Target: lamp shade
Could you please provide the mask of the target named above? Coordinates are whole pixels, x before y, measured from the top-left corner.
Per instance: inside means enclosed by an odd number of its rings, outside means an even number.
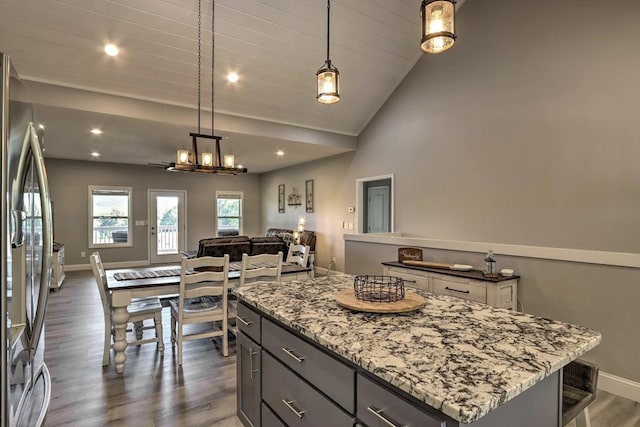
[[[178,164],[187,165],[185,164],[190,164],[189,157],[190,159],[190,154],[188,150],[177,150],[177,159],[176,163]]]
[[[202,166],[211,167],[213,166],[213,153],[207,152],[205,152],[201,154],[201,160]]]
[[[234,168],[235,166],[235,160],[234,155],[224,155],[224,167],[229,168]]]
[[[340,100],[339,87],[339,72],[337,68],[332,65],[330,61],[329,61],[324,64],[322,68],[316,72],[318,89],[317,100],[322,103],[327,104],[332,104],[337,102]]]
[[[438,53],[443,52],[451,48],[454,44],[456,37],[454,33],[455,7],[455,0],[423,0],[421,6],[422,30],[422,37],[420,49],[427,53]]]

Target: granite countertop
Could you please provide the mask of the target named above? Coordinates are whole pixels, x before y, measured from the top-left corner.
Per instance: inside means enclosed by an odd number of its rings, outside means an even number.
[[[344,275],[275,284],[262,284],[236,290],[239,299],[269,315],[328,349],[458,421],[467,424],[475,421],[492,410],[526,390],[597,345],[601,339],[600,333],[589,328],[533,316],[419,290],[415,290],[426,298],[426,306],[412,313],[391,315],[355,312],[341,307],[335,302],[336,292],[353,286],[353,276]]]

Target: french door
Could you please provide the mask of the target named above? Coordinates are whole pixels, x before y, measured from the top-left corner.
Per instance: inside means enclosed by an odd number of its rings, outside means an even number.
[[[149,250],[149,262],[154,263],[178,262],[181,257],[180,252],[185,250],[186,244],[186,191],[174,190],[149,190],[148,214]]]

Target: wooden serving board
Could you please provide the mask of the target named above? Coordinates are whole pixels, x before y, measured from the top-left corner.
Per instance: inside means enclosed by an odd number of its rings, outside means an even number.
[[[425,261],[411,260],[403,260],[402,263],[408,265],[423,267],[431,268],[450,269],[454,266],[454,264],[450,264],[430,262]]]
[[[346,308],[358,311],[378,313],[399,313],[410,312],[422,307],[425,303],[425,299],[421,296],[412,292],[405,292],[405,298],[401,300],[393,302],[367,302],[359,300],[355,297],[353,289],[346,289],[336,294],[336,300],[338,304]]]

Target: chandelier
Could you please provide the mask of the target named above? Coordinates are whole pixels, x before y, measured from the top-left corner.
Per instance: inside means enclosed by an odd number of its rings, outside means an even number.
[[[233,155],[226,155],[222,156],[220,146],[222,136],[214,135],[214,85],[215,21],[215,1],[212,0],[211,27],[212,46],[211,51],[211,135],[202,133],[201,128],[201,61],[202,57],[201,50],[201,42],[202,0],[198,0],[198,40],[197,44],[198,52],[197,110],[198,114],[197,120],[198,132],[190,133],[191,139],[191,151],[183,149],[177,150],[176,163],[171,163],[164,168],[169,171],[190,172],[235,175],[248,172],[246,168],[235,166],[235,159]],[[213,141],[214,152],[202,152],[199,156],[198,145],[198,139]]]

